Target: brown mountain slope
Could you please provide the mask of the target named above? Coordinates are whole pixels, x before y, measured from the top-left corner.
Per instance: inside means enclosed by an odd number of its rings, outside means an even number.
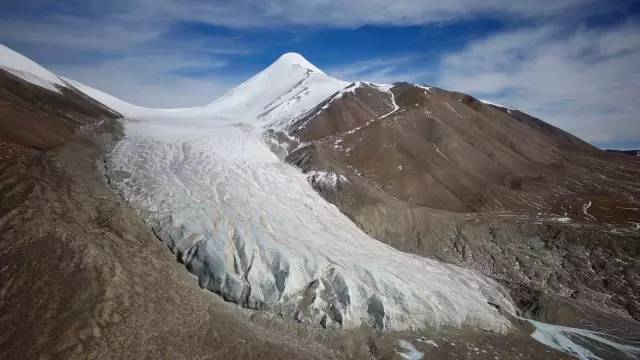
[[[72,88],[60,88],[61,93],[50,91],[26,82],[4,70],[0,69],[0,117],[2,121],[0,128],[0,138],[8,142],[16,143],[42,150],[51,149],[66,142],[74,133],[82,129],[86,129],[107,118],[115,119],[121,116],[119,114]]]
[[[372,185],[401,200],[415,205],[460,212],[495,210],[520,210],[545,211],[564,216],[565,210],[570,217],[585,218],[582,208],[585,202],[570,201],[560,192],[564,190],[579,194],[603,193],[608,202],[615,201],[620,209],[637,205],[636,201],[630,199],[638,169],[632,166],[627,169],[625,160],[599,150],[571,135],[523,113],[484,104],[466,95],[400,84],[393,88],[398,110],[390,114],[391,106],[374,108],[368,103],[391,104],[389,94],[366,84],[330,103],[328,108],[300,120],[291,134],[308,144],[303,150],[308,154],[326,146],[329,153],[339,158],[344,166],[355,169]],[[615,177],[612,188],[602,185],[603,181],[593,175]],[[598,212],[601,206],[610,205],[593,200],[590,210]],[[581,184],[564,183],[568,177],[575,177]],[[555,194],[547,190],[556,185]]]
[[[602,151],[563,131],[519,111],[485,104],[467,95],[406,84],[397,84],[391,88],[359,83],[328,100],[292,126],[287,136],[274,134],[287,149],[287,161],[306,171],[313,186],[371,235],[400,249],[471,267],[498,279],[509,286],[523,313],[550,321],[566,318],[552,304],[570,304],[571,313],[583,308],[605,312],[605,317],[626,318],[635,327],[640,316],[640,161]]]

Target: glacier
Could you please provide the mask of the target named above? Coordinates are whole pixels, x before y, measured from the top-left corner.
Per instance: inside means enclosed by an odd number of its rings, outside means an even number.
[[[492,280],[467,269],[398,251],[368,236],[334,206],[323,199],[299,170],[283,162],[270,149],[263,136],[266,129],[281,129],[349,84],[325,74],[297,54],[285,54],[271,66],[212,103],[199,108],[165,109],[114,106],[116,111],[131,112],[125,122],[125,136],[108,159],[108,174],[112,185],[143,217],[155,232],[198,279],[200,286],[218,294],[227,300],[252,309],[263,309],[327,327],[352,328],[363,326],[395,330],[416,329],[437,325],[463,326],[506,332],[511,326],[509,316],[516,313],[507,291]],[[85,92],[113,106],[115,98],[105,99],[105,95],[84,87]]]
[[[509,320],[498,311],[497,306],[509,313],[515,312],[506,292],[494,282],[469,270],[398,251],[367,236],[334,206],[322,199],[298,170],[280,161],[265,144],[256,128],[246,124],[203,125],[204,120],[185,119],[180,125],[154,120],[130,122],[127,126],[127,136],[115,149],[108,164],[110,176],[116,189],[140,212],[156,233],[197,277],[202,287],[219,294],[228,300],[252,309],[265,309],[330,326],[350,328],[366,324],[380,328],[397,330],[436,325],[469,326],[503,332],[509,328]]]
[[[262,309],[326,327],[345,329],[366,326],[387,330],[417,329],[437,325],[465,326],[505,333],[512,326],[509,319],[516,312],[507,291],[492,280],[467,269],[398,251],[366,235],[333,205],[325,201],[314,189],[304,174],[279,159],[271,150],[265,138],[265,130],[282,130],[338,92],[348,91],[349,83],[329,76],[298,54],[286,53],[270,66],[211,103],[200,107],[177,109],[151,109],[134,105],[75,81],[59,77],[23,56],[3,46],[0,50],[0,66],[34,84],[59,92],[60,87],[74,88],[124,115],[125,135],[107,159],[107,174],[111,185],[144,219],[158,236],[198,279],[200,286],[249,309]]]

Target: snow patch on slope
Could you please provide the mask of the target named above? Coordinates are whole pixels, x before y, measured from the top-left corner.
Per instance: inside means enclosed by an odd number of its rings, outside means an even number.
[[[1,68],[28,82],[55,92],[61,92],[57,87],[67,87],[66,83],[57,76],[31,60],[24,56],[1,44],[0,45],[0,68]]]
[[[317,187],[321,189],[326,188],[335,188],[340,183],[344,183],[348,181],[344,175],[339,175],[333,172],[323,171],[311,171],[306,174],[308,180],[315,189]]]
[[[613,336],[593,331],[557,325],[548,324],[528,319],[525,319],[533,325],[536,329],[531,336],[541,343],[555,349],[572,355],[581,360],[602,360],[610,358],[617,358],[621,355],[626,359],[640,359],[640,343],[629,344]]]
[[[497,107],[503,108],[511,111],[515,111],[517,109],[508,106],[491,102],[487,100],[479,99],[477,99],[481,102],[485,104],[490,105]]]
[[[390,96],[390,100],[392,104],[393,108],[391,111],[381,116],[380,119],[383,119],[393,114],[400,109],[395,100],[395,95],[392,90],[393,86],[394,85],[386,85],[384,86],[378,86],[378,88],[385,92]]]
[[[421,360],[424,358],[424,354],[416,349],[415,346],[408,341],[404,340],[398,340],[398,344],[404,351],[398,353],[398,355],[404,359],[409,360]]]

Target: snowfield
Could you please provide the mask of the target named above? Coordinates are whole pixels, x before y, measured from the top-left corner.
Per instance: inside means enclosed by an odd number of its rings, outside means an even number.
[[[436,325],[469,326],[503,332],[509,330],[510,322],[497,308],[514,315],[514,308],[506,291],[494,282],[469,270],[398,251],[366,235],[334,206],[328,203],[315,192],[303,173],[278,159],[264,142],[263,133],[266,128],[279,128],[311,109],[347,84],[329,77],[296,54],[286,54],[275,63],[218,100],[202,108],[138,111],[135,117],[126,121],[126,138],[117,146],[108,163],[109,173],[113,185],[145,219],[199,280],[201,286],[245,307],[268,310],[330,327],[352,328],[364,325],[397,330]]]
[[[420,328],[427,324],[477,327],[505,332],[510,322],[490,303],[498,305],[508,313],[515,313],[508,297],[497,284],[468,270],[400,252],[367,236],[336,208],[318,195],[301,172],[279,160],[264,143],[259,129],[249,124],[218,124],[215,119],[181,119],[180,123],[156,119],[128,121],[126,128],[127,136],[114,151],[108,165],[113,184],[145,219],[199,279],[200,285],[231,301],[249,308],[270,310],[328,326],[351,328],[366,324],[387,329]]]
[[[59,87],[67,87],[67,85],[57,76],[33,61],[24,56],[1,44],[0,45],[0,69],[3,69],[28,82],[55,92],[60,92]]]

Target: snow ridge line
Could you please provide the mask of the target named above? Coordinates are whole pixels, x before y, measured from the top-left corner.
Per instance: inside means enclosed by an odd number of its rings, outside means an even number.
[[[391,86],[382,88],[384,89],[382,90],[386,92],[391,95],[391,101],[393,105],[394,109],[388,113],[380,117],[380,119],[383,119],[391,115],[397,111],[399,110],[399,106],[397,104],[395,100],[395,95],[392,90],[393,86],[392,84]]]

